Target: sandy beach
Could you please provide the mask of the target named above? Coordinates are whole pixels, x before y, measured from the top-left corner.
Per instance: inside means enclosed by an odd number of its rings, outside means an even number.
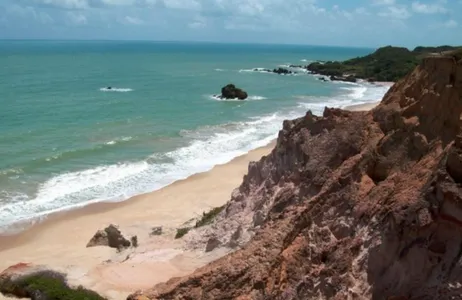
[[[345,107],[346,110],[355,111],[367,111],[372,109],[376,107],[380,102],[379,99],[377,102],[362,104],[353,105]]]
[[[19,235],[8,237],[0,237],[0,270],[19,262],[29,262],[46,265],[57,270],[67,272],[71,283],[82,284],[99,292],[112,299],[123,299],[131,292],[137,289],[150,287],[153,283],[165,281],[172,277],[188,273],[214,258],[204,255],[197,255],[181,251],[181,240],[173,240],[177,227],[203,212],[224,204],[230,197],[232,190],[240,184],[250,161],[255,161],[270,153],[275,144],[271,144],[265,147],[257,149],[237,158],[226,164],[217,166],[208,172],[197,174],[168,186],[160,190],[134,197],[125,202],[93,205],[78,210],[51,216],[46,221]],[[140,246],[135,250],[129,249],[120,253],[113,249],[106,247],[85,248],[87,243],[97,230],[112,223],[119,225],[121,230],[127,237],[137,234]],[[161,237],[148,237],[153,226],[162,226],[164,233]],[[129,255],[135,256],[127,266],[121,262]],[[114,263],[101,264],[109,260]]]
[[[250,161],[257,161],[263,156],[269,154],[274,147],[274,142],[269,145],[252,151],[225,164],[214,167],[211,171],[194,175],[184,180],[176,182],[160,190],[137,196],[120,203],[100,203],[73,211],[52,215],[45,221],[18,235],[0,237],[0,270],[19,262],[27,262],[46,265],[55,270],[67,272],[70,284],[81,284],[98,292],[110,299],[124,299],[130,293],[138,289],[150,288],[153,284],[168,280],[172,277],[184,275],[224,254],[214,250],[213,254],[198,253],[182,250],[182,241],[173,239],[177,227],[211,209],[223,205],[229,199],[232,192],[241,183]],[[118,225],[126,237],[137,235],[140,244],[139,248],[130,248],[118,254],[116,250],[106,247],[86,248],[86,244],[97,230],[112,223]],[[369,110],[379,102],[353,106],[346,108],[352,110]],[[163,226],[162,236],[150,236],[151,229],[156,226]]]

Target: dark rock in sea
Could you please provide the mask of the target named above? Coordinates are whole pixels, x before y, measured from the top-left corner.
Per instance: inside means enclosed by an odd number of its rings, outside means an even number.
[[[110,86],[106,88],[109,90],[113,88]]]
[[[304,68],[304,66],[300,65],[292,65],[292,64],[288,66],[291,68]]]
[[[243,91],[242,89],[238,88],[233,84],[229,84],[222,88],[221,93],[221,98],[224,99],[236,99],[243,100],[247,98],[248,96],[247,92]]]
[[[319,77],[318,80],[326,82],[329,81],[324,77]]]
[[[275,69],[274,68],[272,72],[277,74],[282,75],[295,74],[295,72],[289,70],[284,68],[278,67],[280,68]]]
[[[271,69],[261,68],[254,68],[253,71],[258,72],[266,72],[271,73],[272,71]]]
[[[131,244],[130,241],[125,238],[120,231],[117,226],[111,224],[103,230],[98,230],[88,243],[86,247],[104,246],[108,246],[112,248],[115,248],[119,250],[130,247]]]
[[[333,81],[340,81],[349,82],[353,82],[353,83],[357,81],[356,77],[354,75],[342,76],[336,76],[332,75],[331,77],[330,75],[330,80]]]

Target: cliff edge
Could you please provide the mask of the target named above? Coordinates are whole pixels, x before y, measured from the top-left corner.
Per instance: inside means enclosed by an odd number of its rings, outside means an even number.
[[[174,278],[149,290],[133,294],[128,299],[404,299],[462,299],[462,139],[460,135],[462,106],[462,61],[452,57],[426,57],[414,71],[391,88],[379,106],[370,112],[353,112],[326,108],[321,118],[308,113],[304,117],[284,123],[275,148],[270,155],[251,165],[240,187],[234,191],[231,199],[212,225],[188,234],[187,241],[192,246],[203,247],[213,239],[216,247],[236,248],[234,252],[182,278]]]

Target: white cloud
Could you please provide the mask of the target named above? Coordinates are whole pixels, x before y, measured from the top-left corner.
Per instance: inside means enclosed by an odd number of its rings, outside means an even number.
[[[33,7],[31,6],[22,6],[14,4],[14,5],[8,7],[6,11],[8,15],[10,15],[21,18],[27,19],[31,19],[43,24],[50,24],[54,23],[54,19],[48,14],[44,12],[38,11]]]
[[[53,7],[70,10],[80,10],[93,8],[98,7],[104,7],[131,6],[152,6],[160,2],[180,2],[177,0],[22,0],[23,2],[27,2],[30,4],[36,4],[40,5]],[[186,3],[187,1],[183,1]]]
[[[124,19],[125,23],[136,25],[140,25],[144,23],[144,21],[136,17],[127,16],[126,15]]]
[[[406,7],[402,6],[403,7],[389,6],[383,11],[378,14],[379,16],[384,17],[388,17],[394,19],[398,19],[402,20],[404,19],[408,19],[411,15],[407,9]]]
[[[426,14],[445,13],[447,11],[446,8],[439,3],[429,4],[422,3],[418,1],[414,1],[412,4],[412,8],[414,12]]]
[[[195,10],[199,10],[202,8],[202,4],[195,0],[163,0],[165,7],[173,9]]]
[[[361,15],[368,15],[370,14],[366,8],[362,7],[359,7],[355,9],[355,13]]]
[[[206,27],[206,19],[204,17],[200,16],[196,16],[192,22],[188,24],[188,28],[189,27],[193,29],[200,29]]]
[[[396,4],[395,3],[395,0],[374,0],[373,3],[375,5],[383,5],[387,6]]]
[[[244,15],[253,16],[259,15],[264,11],[264,7],[262,3],[249,1],[250,2],[244,3],[242,3],[242,4],[238,6],[238,11],[239,9],[240,14]]]
[[[32,0],[37,4],[48,5],[66,9],[84,9],[89,8],[89,5],[88,0]]]
[[[87,24],[87,20],[86,16],[80,13],[72,12],[68,12],[67,15],[69,22],[74,25],[83,25]]]
[[[454,28],[458,27],[458,22],[452,19],[444,23],[444,27],[450,28]]]

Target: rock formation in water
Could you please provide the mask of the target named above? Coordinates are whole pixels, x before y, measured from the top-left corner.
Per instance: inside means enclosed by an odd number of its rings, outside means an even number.
[[[391,299],[461,299],[462,287],[462,140],[461,132],[462,94],[462,62],[452,57],[426,58],[414,71],[391,88],[379,106],[370,112],[353,112],[326,108],[322,117],[313,116],[310,111],[302,118],[284,122],[275,147],[271,154],[251,164],[241,186],[234,191],[231,199],[212,224],[190,232],[185,238],[190,246],[209,250],[214,247],[235,247],[236,251],[182,278],[174,278],[149,290],[132,294],[129,299]]]
[[[248,96],[248,94],[244,91],[242,89],[238,88],[233,84],[229,84],[227,85],[221,89],[221,98],[224,99],[234,99],[245,100]]]

